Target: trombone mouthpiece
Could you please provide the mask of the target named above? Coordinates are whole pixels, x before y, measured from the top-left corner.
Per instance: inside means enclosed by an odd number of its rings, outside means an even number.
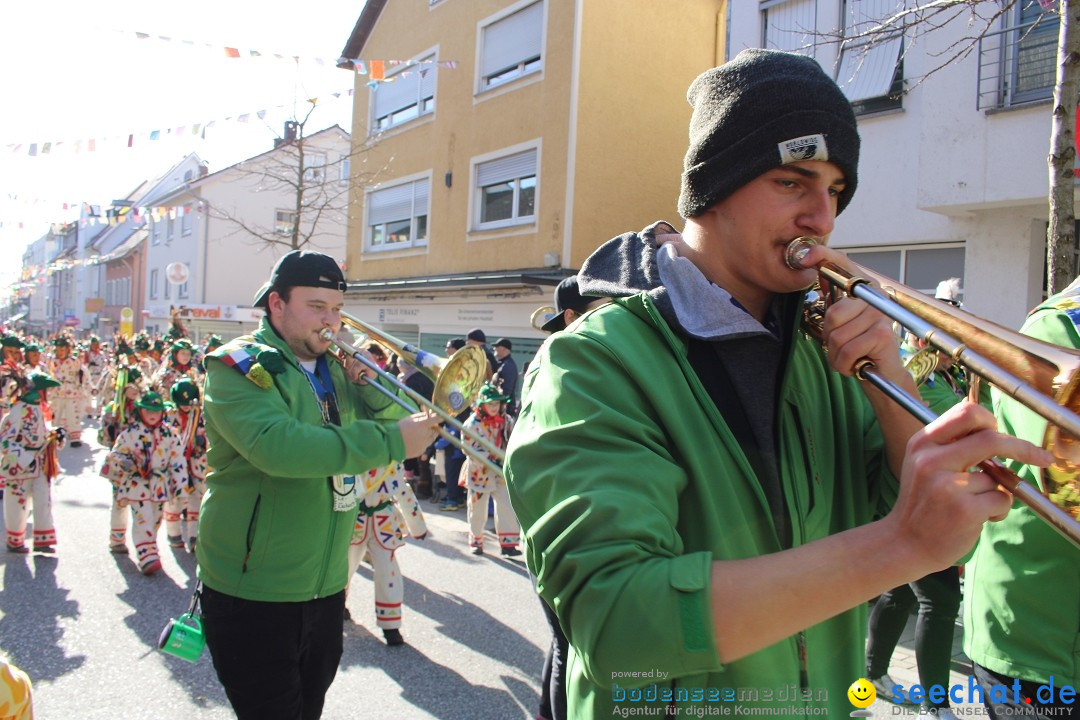
[[[335,338],[333,333],[330,328],[325,328],[319,333],[319,337],[323,340],[327,342],[334,342]]]
[[[819,244],[818,238],[804,236],[792,240],[787,247],[785,255],[785,261],[789,268],[796,270],[806,269],[802,266],[802,261],[813,245]]]

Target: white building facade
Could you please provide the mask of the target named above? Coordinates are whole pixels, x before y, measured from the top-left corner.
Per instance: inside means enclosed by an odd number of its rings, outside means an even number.
[[[763,0],[728,3],[728,59],[747,46],[799,51],[815,58],[841,85],[856,108],[862,145],[857,194],[838,221],[830,242],[863,264],[931,295],[938,282],[954,276],[962,280],[964,308],[1014,330],[1042,297],[1045,286],[1045,241],[1048,218],[1049,154],[1057,26],[1056,15],[1043,13],[1036,2],[1019,2],[979,38],[968,40],[981,25],[963,8],[938,29],[912,28],[869,44],[855,39],[859,32],[901,12],[905,0]],[[964,44],[971,44],[971,53],[942,65]],[[985,2],[987,17],[1002,6],[996,2]],[[847,39],[843,45],[833,40],[840,32]]]

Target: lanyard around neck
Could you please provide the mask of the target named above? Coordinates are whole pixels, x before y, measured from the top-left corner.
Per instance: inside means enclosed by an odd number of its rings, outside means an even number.
[[[329,366],[324,355],[317,358],[314,372],[309,371],[306,367],[301,367],[316,398],[325,424],[341,425],[341,423]]]

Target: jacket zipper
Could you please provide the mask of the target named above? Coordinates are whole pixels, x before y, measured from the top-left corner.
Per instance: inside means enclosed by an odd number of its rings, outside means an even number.
[[[243,559],[242,568],[242,573],[246,573],[248,561],[252,550],[256,521],[261,501],[261,494],[257,496],[252,512],[247,530],[246,541],[246,551]]]

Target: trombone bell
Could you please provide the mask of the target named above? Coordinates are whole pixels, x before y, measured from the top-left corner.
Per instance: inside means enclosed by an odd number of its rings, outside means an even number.
[[[344,312],[340,314],[343,323],[375,340],[392,351],[435,383],[432,403],[456,416],[471,406],[485,380],[488,361],[483,349],[473,346],[467,346],[457,351],[449,358],[443,358],[403,341]]]

